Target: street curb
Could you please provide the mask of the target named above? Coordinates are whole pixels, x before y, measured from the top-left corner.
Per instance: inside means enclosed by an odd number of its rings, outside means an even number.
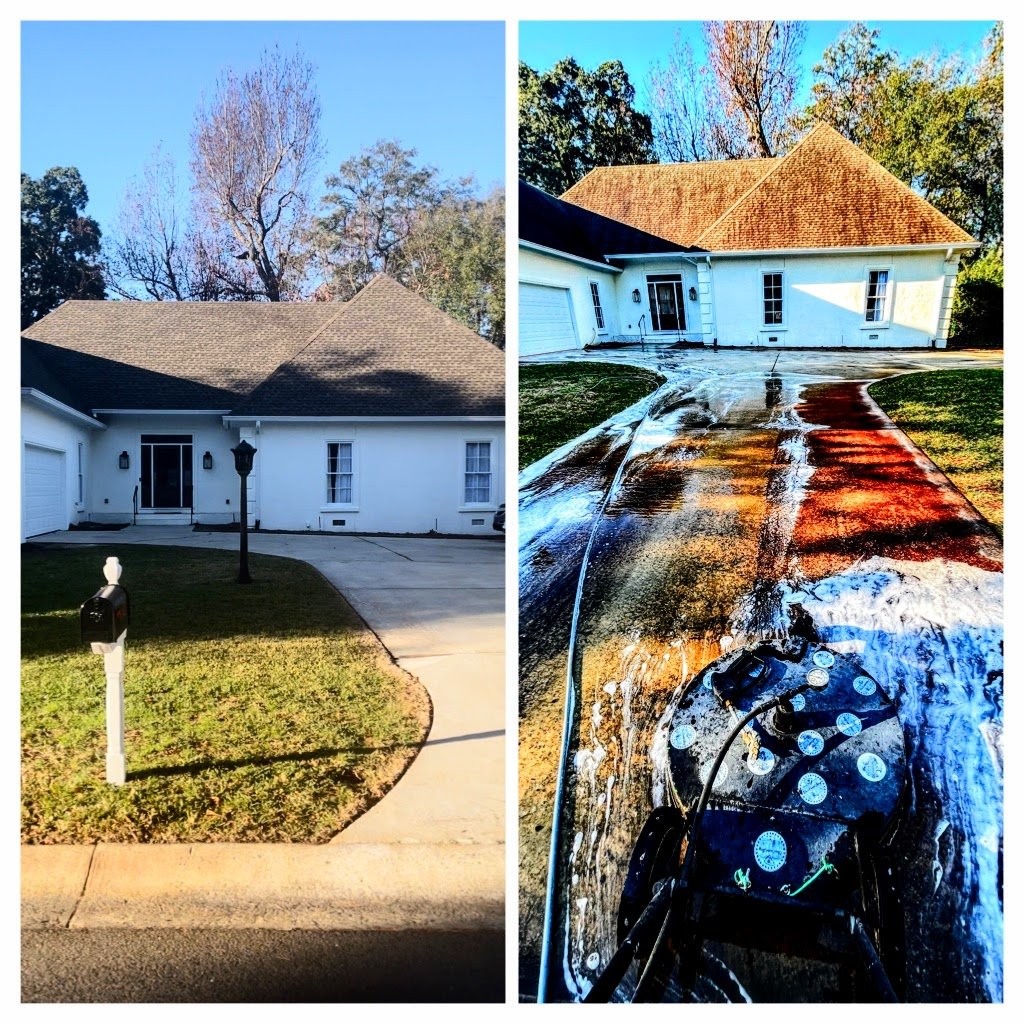
[[[22,929],[193,928],[350,930],[431,929],[504,929],[504,844],[322,844],[219,844],[99,844],[95,846],[22,846]]]

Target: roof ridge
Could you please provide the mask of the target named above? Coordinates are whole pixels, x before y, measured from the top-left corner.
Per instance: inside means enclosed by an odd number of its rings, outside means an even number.
[[[323,322],[303,344],[267,374],[263,378],[249,394],[253,393],[284,366],[293,361],[303,352],[330,326],[343,314],[357,296],[347,302],[342,302],[338,311]]]
[[[767,179],[777,172],[781,171],[784,165],[819,128],[824,126],[823,122],[818,121],[785,156],[778,158],[770,158],[776,161],[761,177],[713,222],[705,227],[693,243],[700,246],[705,236],[731,215],[733,211],[753,193],[761,187]]]

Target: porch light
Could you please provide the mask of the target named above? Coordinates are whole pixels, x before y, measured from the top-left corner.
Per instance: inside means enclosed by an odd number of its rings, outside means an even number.
[[[639,289],[633,289],[632,294],[632,300],[636,303],[640,303],[641,299]]]
[[[691,286],[688,291],[688,294],[691,301],[696,301],[697,297],[697,293],[695,287]]]
[[[204,470],[211,470],[213,467],[213,461],[211,451],[206,451],[202,458],[202,466]]]
[[[118,458],[118,463],[119,469],[124,470],[129,469],[129,455],[126,450],[121,452]]]

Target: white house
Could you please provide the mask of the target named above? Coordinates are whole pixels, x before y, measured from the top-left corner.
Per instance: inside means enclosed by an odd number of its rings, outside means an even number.
[[[240,484],[230,449],[246,438],[257,450],[247,493],[249,526],[267,529],[492,535],[493,512],[504,499],[504,357],[500,351],[388,277],[380,276],[345,304],[200,303],[69,301],[22,334],[22,452],[23,538],[83,523],[214,524],[238,522]]]
[[[833,129],[819,123],[783,158],[595,168],[558,200],[522,182],[520,189],[520,352],[525,355],[564,350],[606,341],[701,344],[735,347],[815,347],[942,348],[946,346],[953,293],[961,255],[979,246],[968,234]]]

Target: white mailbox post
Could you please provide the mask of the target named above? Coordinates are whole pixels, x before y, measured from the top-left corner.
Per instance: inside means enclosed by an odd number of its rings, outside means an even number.
[[[103,654],[106,683],[106,781],[114,785],[124,785],[126,780],[126,763],[124,751],[124,691],[125,641],[129,619],[127,595],[118,582],[123,570],[117,557],[111,556],[106,559],[103,570],[107,585],[81,606],[81,620],[83,639],[89,642],[93,653]]]

